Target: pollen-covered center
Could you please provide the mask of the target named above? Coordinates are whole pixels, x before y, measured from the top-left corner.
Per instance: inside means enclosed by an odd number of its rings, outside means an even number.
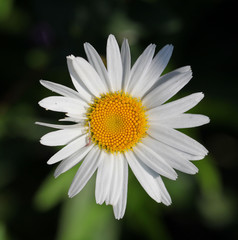
[[[140,140],[141,138],[145,136],[147,128],[147,119],[145,113],[145,109],[142,105],[140,99],[131,97],[131,96],[122,92],[116,92],[112,93],[103,94],[100,98],[95,98],[94,103],[90,106],[87,117],[87,125],[89,128],[89,133],[93,142],[103,149],[109,152],[123,152],[133,148]]]

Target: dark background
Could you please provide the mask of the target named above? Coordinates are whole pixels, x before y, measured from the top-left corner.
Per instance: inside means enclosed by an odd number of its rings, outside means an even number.
[[[118,239],[238,239],[237,195],[238,127],[237,92],[238,88],[237,73],[237,8],[234,1],[226,0],[197,0],[191,1],[145,0],[141,1],[129,0],[119,1],[101,0],[84,1],[28,0],[17,1],[11,0],[0,0],[0,77],[1,81],[0,124],[0,240],[57,239],[57,240]],[[210,153],[204,160],[195,163],[200,170],[197,175],[191,176],[180,173],[177,182],[164,180],[174,203],[167,207],[150,199],[130,171],[127,212],[121,221],[114,220],[111,207],[96,205],[94,195],[94,178],[78,196],[72,199],[67,199],[67,192],[77,167],[55,180],[52,173],[56,166],[48,166],[45,161],[58,150],[40,145],[38,139],[50,129],[34,125],[35,121],[54,121],[63,115],[45,111],[38,106],[38,101],[52,93],[40,86],[39,79],[45,79],[72,87],[66,64],[66,56],[72,54],[85,57],[83,42],[90,42],[104,58],[107,35],[114,33],[120,45],[124,36],[129,39],[133,61],[137,58],[146,46],[154,42],[157,46],[157,51],[169,42],[176,47],[166,72],[182,66],[192,65],[194,79],[175,98],[200,91],[205,92],[205,99],[192,111],[207,115],[212,119],[210,124],[196,129],[186,130],[187,134],[197,139],[209,149]]]

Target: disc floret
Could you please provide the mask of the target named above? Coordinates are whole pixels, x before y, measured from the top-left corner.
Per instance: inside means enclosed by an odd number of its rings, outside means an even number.
[[[102,94],[100,98],[95,98],[93,104],[91,104],[88,110],[87,117],[87,125],[90,126],[90,130],[89,134],[93,142],[100,147],[100,148],[112,153],[121,152],[132,150],[135,145],[146,135],[147,125],[147,118],[145,112],[145,108],[139,98],[135,98],[121,91],[122,92],[117,92]]]

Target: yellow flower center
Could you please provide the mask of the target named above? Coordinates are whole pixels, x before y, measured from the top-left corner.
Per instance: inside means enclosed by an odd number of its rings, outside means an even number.
[[[139,142],[141,138],[145,136],[147,128],[147,120],[144,108],[140,99],[131,97],[131,96],[122,92],[116,92],[112,93],[103,94],[100,98],[95,98],[93,104],[91,104],[87,114],[87,126],[89,126],[89,133],[93,142],[98,145],[100,148],[104,149],[108,152],[114,153],[117,152],[124,152],[131,149]]]

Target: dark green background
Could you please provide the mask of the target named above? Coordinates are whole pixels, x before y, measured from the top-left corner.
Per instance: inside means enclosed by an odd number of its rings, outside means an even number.
[[[101,0],[88,1],[12,0],[0,0],[0,77],[1,81],[0,124],[0,240],[55,239],[59,240],[156,239],[238,239],[237,201],[238,127],[237,92],[238,88],[237,73],[237,9],[234,1],[224,0],[197,0],[191,1],[145,0],[141,1],[129,0],[119,1]],[[185,65],[192,65],[194,78],[175,98],[200,91],[205,92],[205,98],[192,112],[203,113],[211,118],[211,124],[196,129],[186,130],[187,134],[197,139],[209,149],[210,153],[204,160],[195,163],[200,170],[197,175],[191,176],[180,173],[177,182],[164,180],[174,203],[167,207],[150,199],[130,171],[127,212],[121,221],[115,220],[110,206],[100,206],[95,203],[94,190],[95,177],[76,198],[68,199],[67,192],[77,167],[64,174],[55,180],[53,176],[54,166],[48,166],[45,161],[58,150],[40,145],[38,139],[50,129],[34,125],[37,120],[49,122],[61,118],[61,114],[45,111],[38,106],[38,101],[52,93],[40,86],[39,79],[45,79],[72,87],[66,64],[66,56],[72,54],[85,57],[83,42],[90,42],[104,58],[107,35],[114,33],[120,44],[124,36],[130,41],[133,62],[149,43],[155,43],[159,49],[169,42],[176,47],[166,72]]]

